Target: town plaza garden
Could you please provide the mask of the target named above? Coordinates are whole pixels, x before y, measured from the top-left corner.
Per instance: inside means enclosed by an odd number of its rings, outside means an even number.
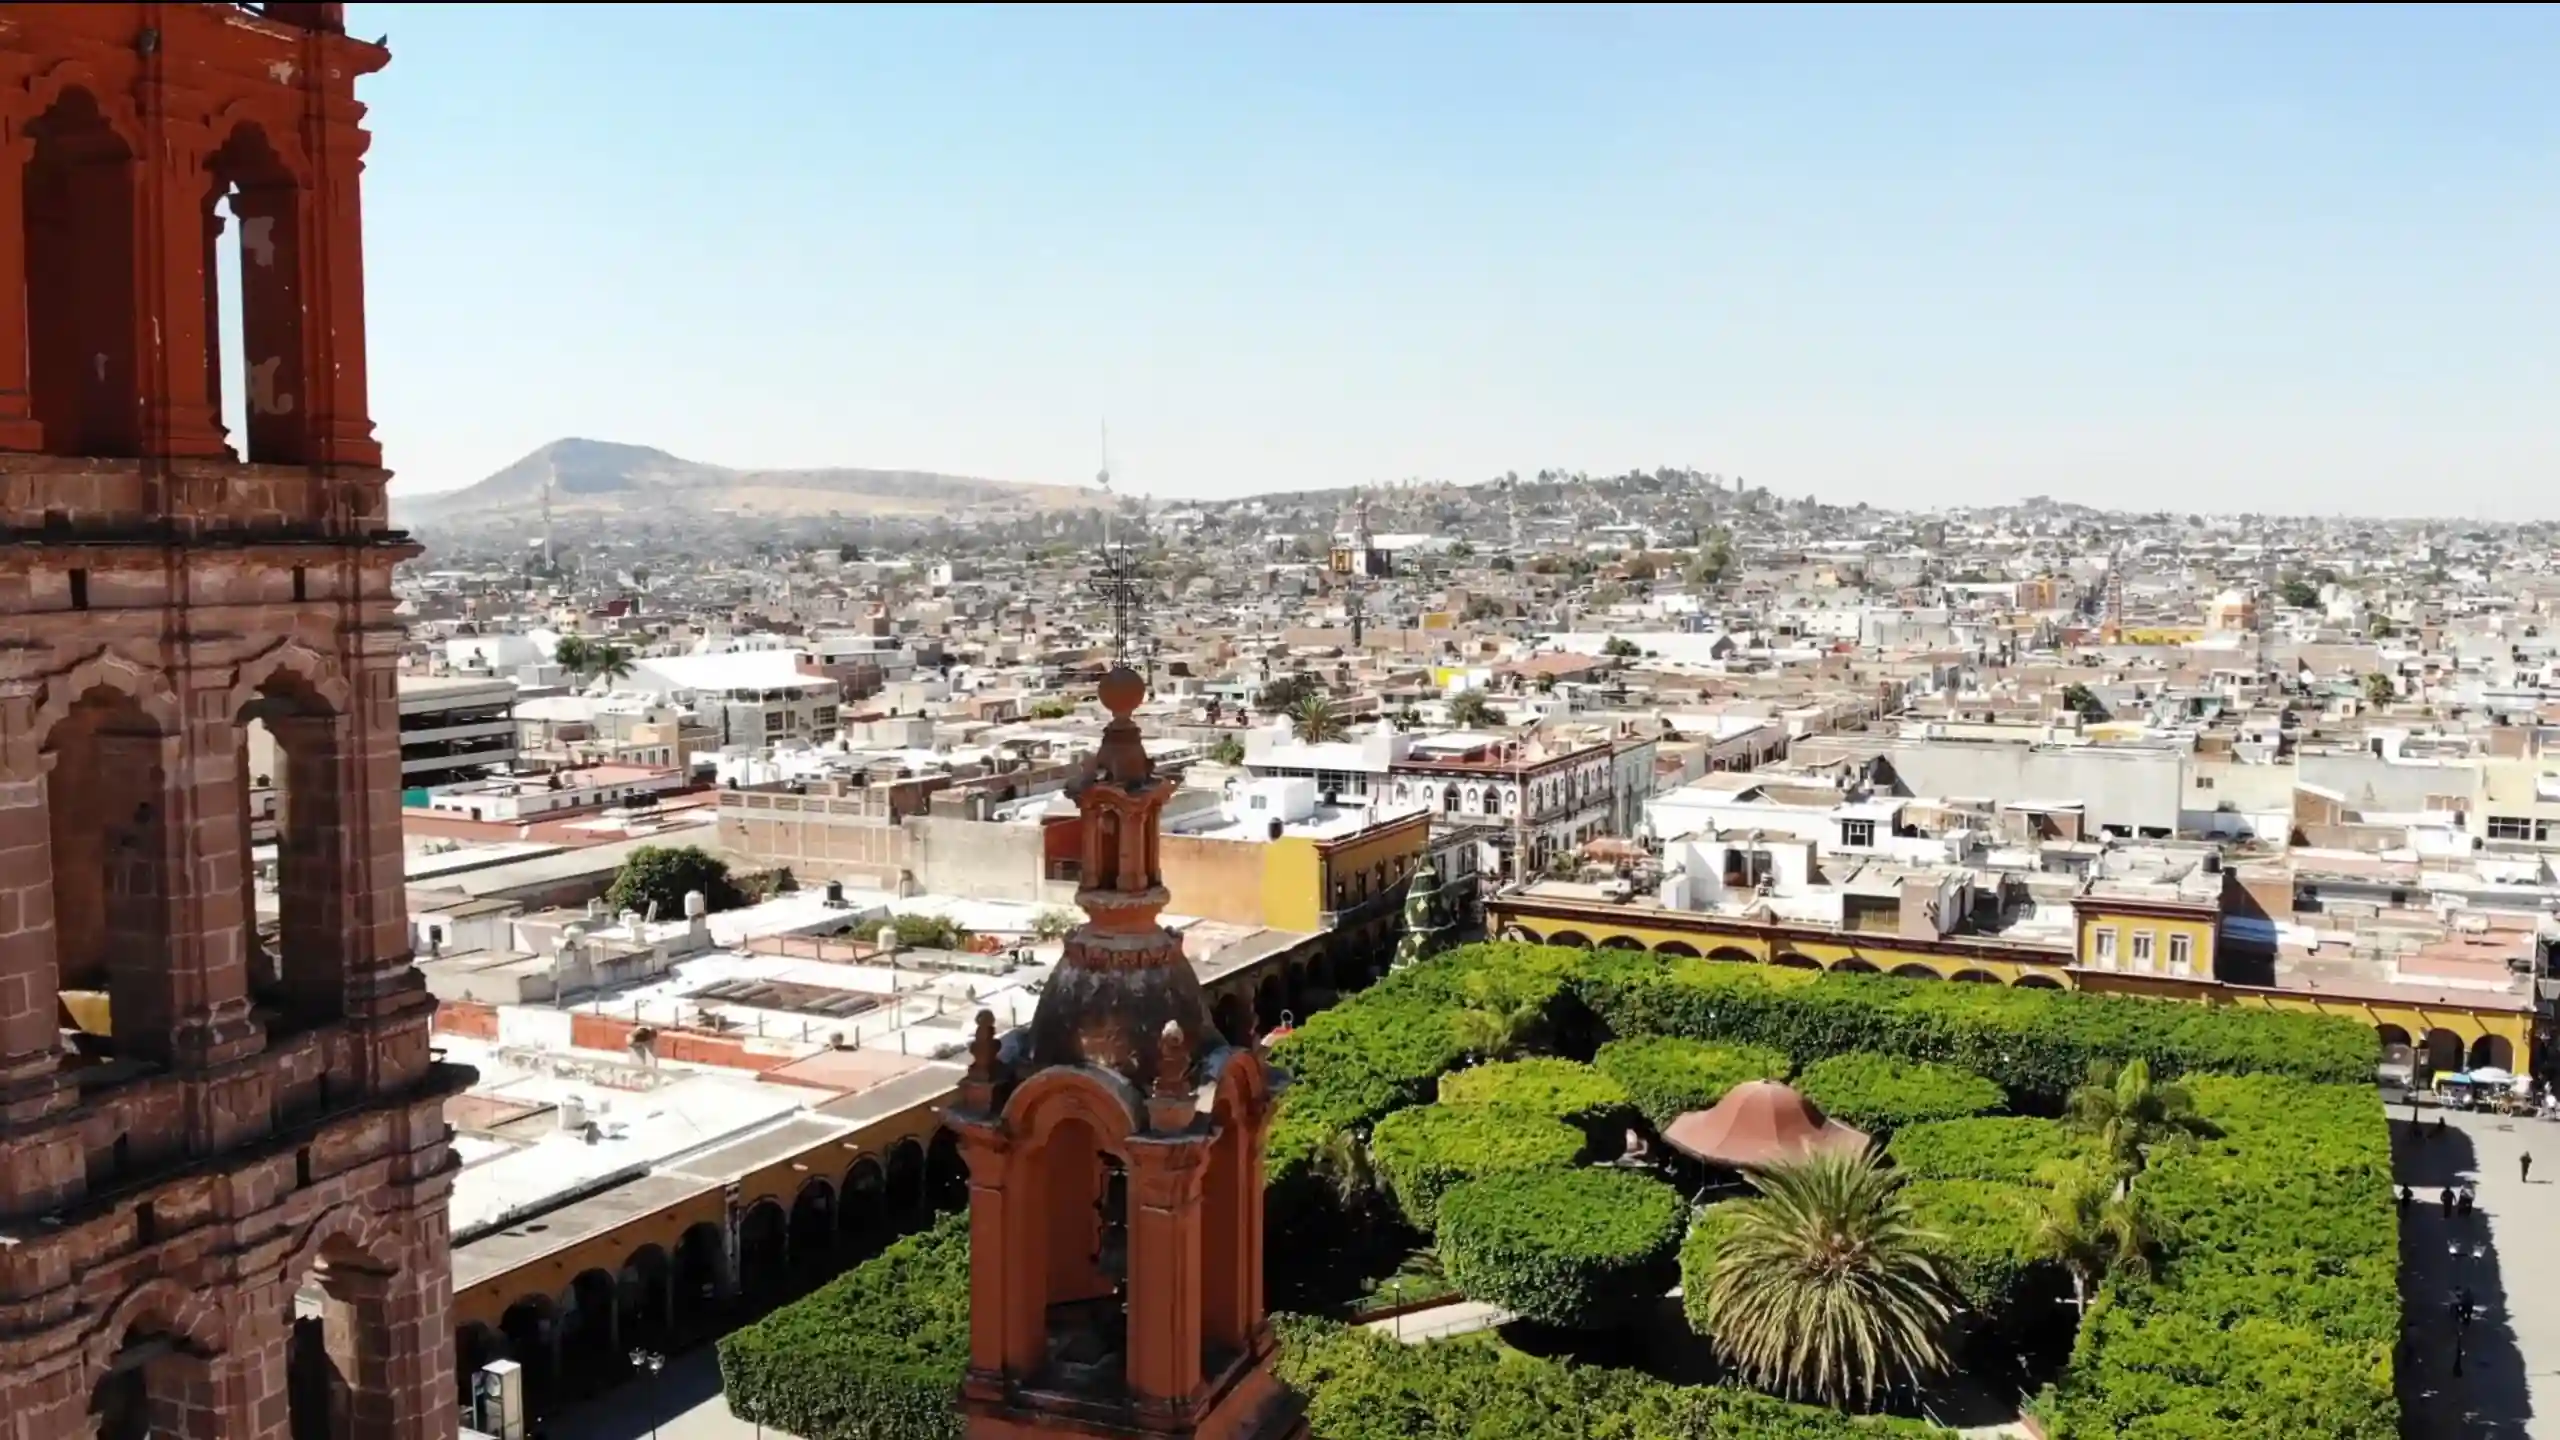
[[[2390,1148],[2370,1030],[2345,1019],[2058,991],[1831,974],[1626,952],[1493,943],[1463,946],[1402,969],[1270,1043],[1271,1060],[1291,1077],[1266,1150],[1266,1272],[1285,1379],[1304,1393],[1318,1440],[1842,1440],[1946,1433],[1920,1418],[1928,1395],[1951,1384],[2005,1396],[2049,1440],[2396,1440],[2395,1349],[2402,1328]],[[721,1342],[720,1365],[732,1405],[807,1440],[955,1440],[969,1321],[967,1217],[952,1214]],[[1811,1100],[1829,1143],[1746,1172],[1684,1157],[1664,1133],[1741,1088],[1757,1103]],[[1517,1316],[1499,1331],[1410,1345],[1357,1322],[1461,1297]]]

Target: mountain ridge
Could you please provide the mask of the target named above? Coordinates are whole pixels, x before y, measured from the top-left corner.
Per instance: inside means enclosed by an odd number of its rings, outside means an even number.
[[[643,509],[695,512],[724,511],[778,516],[936,514],[962,510],[1063,510],[1101,507],[1106,501],[1098,491],[1069,486],[995,480],[929,471],[833,467],[802,469],[744,469],[686,459],[654,447],[566,436],[465,487],[431,494],[392,497],[403,523],[471,522],[540,514],[547,481],[554,515],[619,515]]]

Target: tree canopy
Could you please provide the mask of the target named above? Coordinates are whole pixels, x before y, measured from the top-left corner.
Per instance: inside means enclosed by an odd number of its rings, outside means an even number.
[[[684,895],[696,890],[704,894],[708,910],[716,912],[746,904],[746,896],[731,876],[727,864],[696,846],[641,846],[627,857],[604,898],[612,909],[648,911],[654,906],[660,918],[680,917],[684,912]]]

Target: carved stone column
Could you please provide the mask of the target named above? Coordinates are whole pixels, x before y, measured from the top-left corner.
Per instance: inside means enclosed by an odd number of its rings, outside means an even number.
[[[1208,1146],[1206,1136],[1164,1141],[1140,1140],[1130,1146],[1128,1381],[1142,1408],[1175,1414],[1187,1410],[1201,1385],[1201,1205]]]

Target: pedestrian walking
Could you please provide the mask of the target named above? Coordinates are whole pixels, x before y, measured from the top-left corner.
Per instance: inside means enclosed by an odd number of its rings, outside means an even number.
[[[2475,1195],[2472,1189],[2466,1186],[2459,1193],[2457,1199],[2457,1213],[2461,1218],[2468,1219],[2473,1213],[2475,1202]]]
[[[2405,1217],[2414,1199],[2413,1191],[2408,1185],[2404,1184],[2398,1187],[2396,1204],[2401,1215]]]
[[[2449,1220],[2454,1217],[2457,1200],[2454,1188],[2446,1185],[2441,1191],[2440,1204],[2443,1218]]]
[[[2528,1151],[2520,1155],[2520,1183],[2530,1183],[2530,1173],[2534,1159]]]

